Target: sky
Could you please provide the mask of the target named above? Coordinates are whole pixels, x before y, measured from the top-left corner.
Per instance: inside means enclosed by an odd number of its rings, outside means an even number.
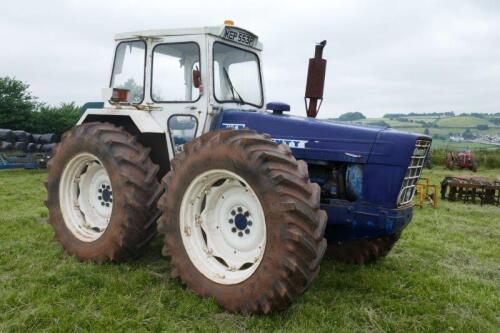
[[[293,114],[304,115],[304,95],[308,58],[313,56],[315,43],[327,39],[324,56],[328,60],[324,101],[319,117],[336,117],[345,112],[358,111],[370,117],[381,116],[386,113],[431,112],[500,112],[500,1],[465,0],[419,1],[313,1],[209,1],[88,0],[48,1],[3,0],[0,4],[0,37],[3,45],[0,51],[0,76],[11,76],[30,84],[32,93],[42,101],[53,105],[74,101],[79,104],[101,100],[101,89],[109,83],[115,34],[128,31],[221,25],[225,19],[233,19],[236,25],[256,33],[264,45],[263,68],[267,101],[284,101],[291,105]]]

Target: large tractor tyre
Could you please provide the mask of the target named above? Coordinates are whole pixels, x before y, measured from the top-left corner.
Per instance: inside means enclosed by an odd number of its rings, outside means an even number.
[[[389,235],[371,239],[364,239],[342,242],[338,242],[335,244],[328,245],[325,257],[332,258],[337,261],[348,264],[354,264],[361,265],[377,261],[379,258],[384,257],[388,254],[400,237],[400,233],[397,234]]]
[[[150,150],[138,143],[135,137],[122,129],[107,123],[89,123],[77,126],[64,134],[62,142],[54,147],[52,159],[48,162],[48,177],[46,184],[48,195],[46,203],[49,210],[49,222],[55,230],[55,239],[60,242],[67,253],[83,261],[90,261],[98,263],[121,261],[138,255],[143,247],[152,239],[156,232],[156,219],[158,211],[153,199],[160,186],[157,180],[158,166],[152,163],[149,156]]]
[[[326,213],[320,209],[320,187],[310,182],[306,163],[295,160],[288,146],[275,144],[268,135],[261,135],[249,130],[225,130],[205,134],[185,145],[183,153],[178,154],[172,162],[170,172],[163,178],[162,185],[166,191],[157,203],[163,214],[160,220],[159,231],[165,233],[163,254],[171,258],[171,276],[180,278],[187,287],[203,297],[212,297],[227,311],[247,314],[264,313],[284,309],[306,290],[319,272],[319,265],[327,245],[324,235],[327,217]]]

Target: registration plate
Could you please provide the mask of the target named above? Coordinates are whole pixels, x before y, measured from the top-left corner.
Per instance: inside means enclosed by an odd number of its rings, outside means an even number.
[[[254,47],[256,43],[257,39],[257,36],[245,31],[234,28],[226,27],[223,34],[223,37],[234,42],[248,46]]]

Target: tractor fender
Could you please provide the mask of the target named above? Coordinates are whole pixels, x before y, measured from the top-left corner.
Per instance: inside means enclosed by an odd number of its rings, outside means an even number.
[[[150,148],[150,159],[161,168],[157,175],[159,180],[167,173],[170,168],[170,160],[169,156],[174,156],[169,151],[168,147],[167,136],[165,130],[161,128],[150,113],[146,111],[131,109],[118,109],[105,108],[101,109],[87,109],[76,125],[92,122],[101,122],[110,123],[122,128],[129,133],[135,136],[143,146]]]
[[[101,109],[87,109],[77,123],[79,125],[91,121],[98,121],[100,120],[114,122],[109,120],[110,117],[127,118],[132,121],[132,122],[140,133],[159,133],[164,134],[165,132],[158,124],[149,112],[140,110],[130,109],[118,109],[105,108]]]

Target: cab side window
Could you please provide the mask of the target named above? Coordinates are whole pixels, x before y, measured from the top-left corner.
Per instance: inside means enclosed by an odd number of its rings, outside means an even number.
[[[194,116],[188,115],[172,115],[168,120],[168,127],[173,148],[174,154],[182,151],[182,145],[190,141],[195,137],[198,124],[197,120]]]
[[[200,50],[197,43],[191,42],[185,43],[176,43],[160,44],[154,47],[153,52],[152,83],[152,99],[156,102],[192,102],[197,100],[200,94],[193,79],[193,71],[199,70],[200,62]]]

